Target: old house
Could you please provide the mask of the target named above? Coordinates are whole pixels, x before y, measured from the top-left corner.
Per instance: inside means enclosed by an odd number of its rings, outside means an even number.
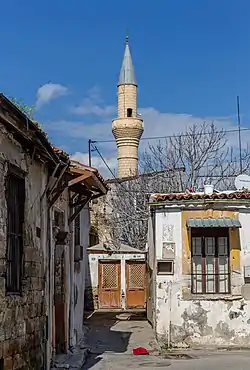
[[[213,192],[212,186],[203,192],[197,193],[153,194],[150,199],[150,212],[148,242],[149,291],[148,302],[148,317],[152,324],[159,339],[169,346],[244,346],[249,347],[250,341],[250,296],[249,273],[250,259],[249,236],[250,210],[250,193],[246,191],[235,191]]]
[[[107,189],[97,170],[71,162],[67,154],[52,147],[46,136],[36,124],[30,120],[1,93],[0,98],[0,297],[0,367],[6,370],[24,368],[31,369],[50,368],[51,361],[56,353],[65,352],[74,347],[81,334],[83,314],[83,300],[85,269],[84,257],[86,252],[89,223],[88,201],[106,193]]]

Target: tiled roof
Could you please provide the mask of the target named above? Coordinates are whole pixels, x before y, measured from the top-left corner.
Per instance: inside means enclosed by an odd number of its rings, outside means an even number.
[[[112,243],[110,243],[107,245],[104,243],[100,243],[91,247],[87,248],[89,252],[94,251],[106,252],[110,252],[115,253],[113,252],[120,253],[144,253],[146,252],[136,248],[135,248],[125,244],[121,244],[119,247],[115,247]]]
[[[14,102],[9,99],[2,93],[0,93],[1,119],[4,125],[11,129],[18,136],[18,140],[22,140],[23,143],[30,146],[32,142],[37,144],[38,152],[41,148],[44,156],[45,151],[49,152],[49,158],[54,160],[55,163],[59,161],[58,155],[54,149],[53,146],[49,140],[47,135],[42,129],[38,122],[29,118]],[[67,160],[67,156],[66,158],[62,156],[62,158]],[[43,151],[44,147],[47,149]],[[14,113],[14,115],[11,114]]]
[[[179,193],[157,194],[152,194],[150,200],[152,202],[172,201],[185,200],[203,200],[208,199],[212,200],[231,199],[250,199],[250,191],[229,191],[227,192],[216,192],[212,194],[198,193],[184,192],[186,193]]]
[[[56,154],[65,158],[69,158],[69,154],[64,151],[61,149],[53,146],[53,150]]]
[[[102,183],[105,183],[105,181],[104,179],[99,172],[95,167],[85,165],[77,161],[73,160],[71,160],[70,163],[71,163],[71,167],[73,167],[78,168],[83,170],[85,169],[90,171],[93,172]]]

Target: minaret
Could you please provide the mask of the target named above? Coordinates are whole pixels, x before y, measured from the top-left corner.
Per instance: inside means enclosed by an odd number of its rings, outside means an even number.
[[[112,131],[116,141],[118,150],[118,176],[119,178],[137,175],[138,171],[138,152],[139,142],[144,129],[143,126],[143,120],[137,117],[137,85],[132,60],[128,43],[128,37],[126,37],[126,43],[124,56],[118,83],[118,118],[114,119],[112,123]]]

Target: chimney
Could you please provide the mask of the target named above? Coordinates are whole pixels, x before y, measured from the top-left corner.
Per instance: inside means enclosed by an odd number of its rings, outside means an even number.
[[[214,185],[209,184],[205,184],[207,185],[204,185],[204,193],[208,195],[209,195],[213,194],[214,190]]]

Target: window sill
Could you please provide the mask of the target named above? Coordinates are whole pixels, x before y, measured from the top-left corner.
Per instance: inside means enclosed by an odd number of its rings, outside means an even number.
[[[181,298],[185,301],[191,301],[189,300],[196,301],[222,301],[232,301],[244,299],[242,295],[223,294],[183,294],[183,298]]]

